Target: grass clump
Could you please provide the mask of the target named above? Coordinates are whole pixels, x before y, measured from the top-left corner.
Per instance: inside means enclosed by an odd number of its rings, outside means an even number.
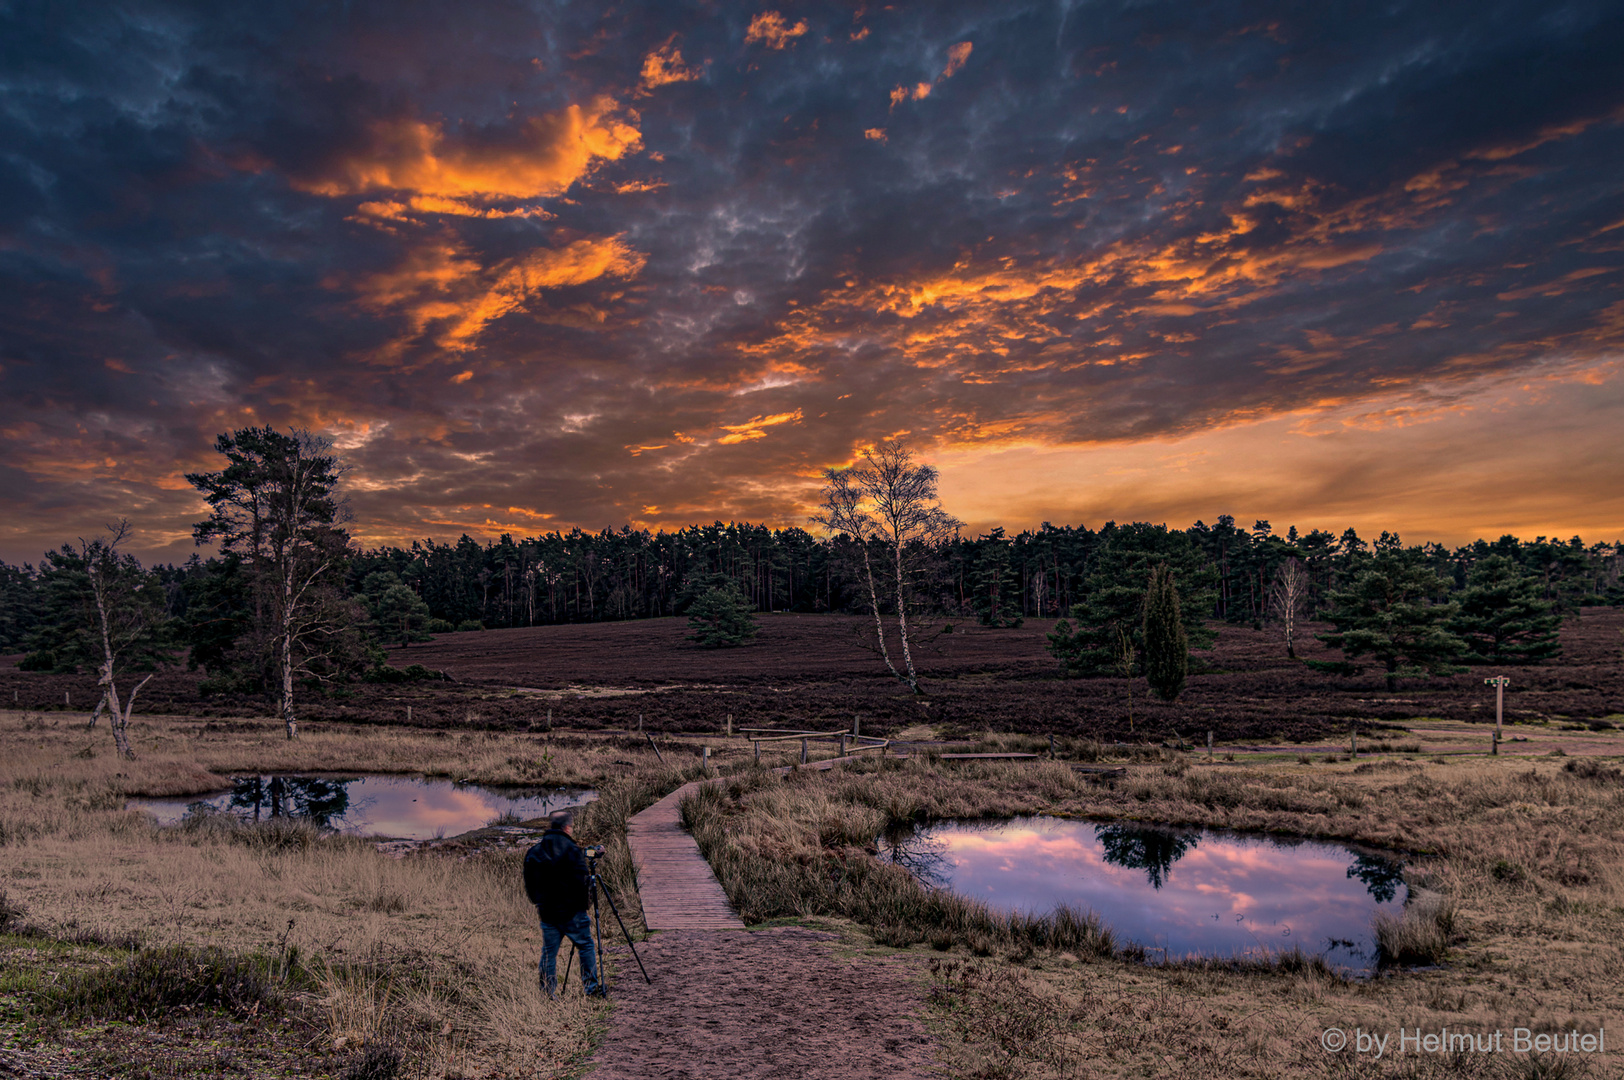
[[[1458,917],[1455,904],[1449,898],[1424,890],[1417,890],[1399,914],[1378,912],[1372,920],[1379,966],[1434,966],[1442,963],[1457,929]]]
[[[99,1020],[145,1021],[201,1010],[216,1010],[236,1017],[281,1012],[285,1001],[282,989],[270,975],[267,964],[256,956],[236,956],[217,948],[192,949],[168,946],[137,951],[121,963],[90,967],[40,991],[38,1000],[44,1014],[68,1021]]]

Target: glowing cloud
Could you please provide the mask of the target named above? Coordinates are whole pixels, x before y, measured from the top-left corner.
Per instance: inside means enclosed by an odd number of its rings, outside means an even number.
[[[643,62],[641,89],[645,94],[660,86],[698,80],[702,74],[702,67],[686,66],[681,53],[676,47],[673,38],[647,54]]]
[[[781,13],[775,11],[769,11],[756,15],[747,28],[745,44],[759,43],[775,50],[781,50],[787,47],[793,39],[807,33],[809,28],[805,20],[800,20],[790,25]]]
[[[962,69],[971,54],[973,47],[972,42],[966,41],[955,44],[948,49],[948,62],[939,78],[943,80],[950,78]]]
[[[773,426],[792,423],[800,423],[803,418],[802,410],[798,409],[790,412],[755,417],[741,424],[733,425],[722,425],[723,430],[729,433],[718,440],[721,444],[735,444],[765,437],[767,433],[764,429]]]
[[[618,103],[611,97],[599,97],[586,106],[571,105],[561,111],[528,118],[495,139],[448,134],[441,123],[410,119],[377,122],[369,129],[367,144],[339,157],[322,175],[295,182],[305,190],[331,197],[398,190],[429,201],[420,206],[443,213],[485,214],[488,202],[549,197],[561,194],[591,171],[598,161],[615,161],[642,145],[635,112],[618,119]]]

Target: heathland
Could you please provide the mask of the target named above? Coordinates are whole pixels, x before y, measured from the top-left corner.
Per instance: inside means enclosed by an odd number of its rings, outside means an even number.
[[[275,721],[198,696],[194,676],[163,674],[129,730],[137,758],[118,759],[105,732],[83,730],[95,686],[83,677],[0,669],[0,692],[18,706],[0,714],[0,1011],[6,1068],[21,1075],[557,1076],[580,1070],[615,1011],[573,995],[554,1007],[535,994],[533,920],[517,884],[519,851],[479,833],[394,860],[366,841],[283,820],[255,826],[213,816],[168,829],[124,805],[127,797],[214,791],[235,774],[272,771],[415,772],[491,783],[588,784],[599,790],[581,831],[609,845],[606,872],[640,933],[635,877],[623,838],[625,818],[703,771],[701,746],[722,781],[688,802],[684,814],[740,914],[753,925],[795,922],[838,931],[851,950],[907,957],[926,988],[939,1059],[961,1076],[1611,1076],[1611,1057],[1327,1054],[1322,1029],[1596,1030],[1621,1011],[1624,844],[1624,702],[1618,610],[1588,609],[1564,625],[1560,663],[1408,681],[1394,694],[1381,679],[1319,675],[1285,659],[1278,639],[1243,627],[1224,627],[1177,704],[1147,703],[1141,681],[1059,679],[1037,623],[1002,631],[957,626],[925,653],[923,698],[878,673],[841,616],[762,616],[759,637],[739,649],[698,651],[673,620],[460,633],[391,653],[392,663],[448,672],[454,681],[359,686],[347,697],[312,698],[296,742]],[[1302,953],[1159,966],[1096,920],[1013,920],[927,890],[877,857],[875,838],[889,824],[1034,813],[1267,831],[1364,843],[1405,857],[1411,904],[1378,934],[1390,963],[1373,979],[1348,979]],[[722,727],[848,728],[855,715],[864,733],[894,736],[911,755],[778,776]],[[1039,760],[964,762],[939,757],[947,740],[1044,754]],[[1494,702],[1483,676],[1510,674],[1503,753],[1488,755]],[[807,1008],[816,1008],[819,971],[806,971]],[[1125,770],[1105,776],[1072,767],[1104,762]]]

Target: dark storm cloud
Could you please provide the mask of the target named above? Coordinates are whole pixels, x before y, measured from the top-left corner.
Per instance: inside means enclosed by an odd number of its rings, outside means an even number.
[[[1624,321],[1619,252],[1624,241],[1624,12],[1607,5],[1094,5],[751,6],[448,5],[8,7],[0,15],[0,487],[7,513],[0,547],[13,559],[116,513],[144,519],[152,548],[182,544],[195,504],[179,473],[208,465],[213,434],[251,422],[330,431],[353,464],[358,521],[374,538],[738,517],[796,522],[811,478],[865,440],[904,430],[940,447],[1144,438],[1451,385],[1545,361],[1613,356]]]

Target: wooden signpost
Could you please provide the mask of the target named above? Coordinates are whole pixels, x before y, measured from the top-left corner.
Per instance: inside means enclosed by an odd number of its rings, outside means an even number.
[[[1503,704],[1505,687],[1509,684],[1509,678],[1504,676],[1497,676],[1484,679],[1485,684],[1492,685],[1496,688],[1496,724],[1491,753],[1497,755],[1502,736]]]

